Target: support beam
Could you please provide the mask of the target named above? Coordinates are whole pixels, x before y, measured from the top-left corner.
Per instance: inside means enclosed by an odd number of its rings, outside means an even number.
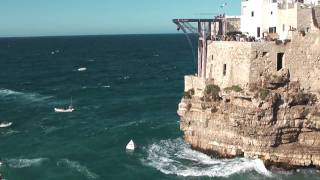
[[[173,21],[177,26],[179,31],[180,29],[185,33],[193,33],[198,35],[198,60],[197,71],[198,77],[206,77],[207,54],[207,41],[218,36],[221,36],[225,34],[225,27],[226,29],[225,20],[225,16],[218,16],[212,19],[174,19]],[[220,24],[219,25],[219,30],[220,31],[216,32],[216,23]],[[214,31],[212,31],[212,24],[214,24]],[[194,28],[191,24],[196,23],[195,27]]]

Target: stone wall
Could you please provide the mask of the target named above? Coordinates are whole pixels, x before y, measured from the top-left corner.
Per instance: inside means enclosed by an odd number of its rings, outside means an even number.
[[[305,36],[297,36],[293,39],[291,43],[289,43],[287,49],[285,53],[286,59],[286,66],[290,72],[291,79],[300,81],[302,87],[308,90],[314,91],[318,91],[320,88],[320,31],[313,33],[309,33]]]
[[[309,32],[313,25],[312,16],[312,9],[310,8],[304,8],[298,7],[297,24],[297,30],[302,31]]]
[[[284,43],[268,42],[242,42],[220,41],[209,42],[207,55],[206,78],[209,79],[214,79],[214,83],[222,88],[238,85],[244,87],[249,84],[254,82],[264,73],[274,73],[278,71],[277,65],[278,53],[283,53],[284,55],[282,59],[282,68],[285,68],[289,70],[292,81],[300,81],[301,87],[307,90],[316,91],[320,89],[320,29],[306,34],[306,36],[299,35],[298,32],[293,33],[293,38],[291,42]]]
[[[285,51],[286,46],[283,44],[277,44],[274,42],[255,42],[257,43],[252,43],[252,47],[253,51],[256,55],[255,56],[251,61],[249,82],[251,83],[256,81],[263,73],[275,73],[277,70],[277,54],[280,53],[284,53]],[[284,55],[283,62],[283,68],[285,68],[286,57]]]
[[[257,78],[259,78],[262,73],[267,72],[269,73],[277,71],[277,53],[285,52],[285,46],[283,43],[278,45],[274,42],[247,42],[215,41],[208,45],[208,60],[206,70],[206,78],[210,79],[214,79],[215,84],[223,88],[228,87],[235,85],[245,86],[250,83],[255,82]],[[285,56],[284,59],[285,62]]]
[[[203,96],[203,92],[206,86],[206,82],[205,78],[198,77],[193,75],[187,75],[189,76],[185,76],[185,86],[184,91],[186,92],[192,89],[193,89],[195,93],[194,95],[198,97],[202,97]]]
[[[221,87],[226,87],[231,86],[237,84],[241,85],[245,84],[249,82],[250,66],[250,62],[253,57],[251,46],[252,43],[248,42],[223,41],[214,41],[210,43],[209,42],[207,55],[206,78],[214,79],[215,83]],[[225,75],[224,72],[224,65],[225,67]]]

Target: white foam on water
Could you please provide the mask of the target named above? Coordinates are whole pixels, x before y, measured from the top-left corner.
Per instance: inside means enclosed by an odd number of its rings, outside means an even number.
[[[193,150],[180,138],[172,140],[163,140],[157,143],[151,145],[146,148],[147,157],[141,161],[147,165],[155,168],[165,174],[169,174],[187,177],[187,176],[196,177],[202,176],[213,177],[227,177],[234,174],[247,172],[250,171],[255,171],[260,174],[266,176],[271,176],[271,172],[268,171],[261,160],[257,159],[238,158],[232,159],[218,159],[212,158],[202,153]]]
[[[0,89],[0,96],[5,96],[14,95],[18,95],[23,94],[21,92],[17,92],[12,90],[6,89]]]
[[[109,85],[105,85],[101,87],[105,88],[111,88],[111,86]]]
[[[89,179],[95,179],[100,177],[96,174],[90,171],[86,166],[82,165],[78,162],[76,161],[72,161],[68,159],[61,159],[57,162],[57,166],[64,167],[66,167],[74,170],[78,172],[83,175]]]
[[[46,158],[36,158],[32,159],[8,159],[5,161],[8,165],[9,167],[14,168],[24,168],[34,166],[39,166],[45,161],[49,159]]]
[[[52,96],[44,96],[37,93],[27,93],[15,91],[8,89],[0,89],[0,96],[1,98],[22,99],[28,102],[37,102],[46,100],[50,98],[52,98]]]
[[[9,130],[1,131],[1,136],[5,137],[8,136],[20,133],[20,131],[13,130],[11,129],[7,129]]]

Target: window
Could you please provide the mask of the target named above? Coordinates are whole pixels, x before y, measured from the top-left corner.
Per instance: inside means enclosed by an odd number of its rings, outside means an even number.
[[[261,33],[260,31],[260,27],[257,27],[257,37],[260,37]]]
[[[285,30],[285,25],[284,23],[282,27],[284,33]]]
[[[283,67],[283,61],[284,53],[277,53],[277,71],[281,70]]]
[[[225,63],[223,66],[223,76],[226,76],[226,72],[227,68],[226,70],[227,67]]]
[[[273,11],[271,11],[271,15],[273,15]]]
[[[276,27],[269,27],[269,33],[276,33]]]
[[[254,11],[252,11],[251,14],[252,17],[254,17]]]

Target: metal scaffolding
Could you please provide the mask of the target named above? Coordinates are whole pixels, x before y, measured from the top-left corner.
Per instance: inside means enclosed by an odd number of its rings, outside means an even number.
[[[206,75],[207,53],[207,44],[208,40],[215,40],[224,36],[226,32],[225,30],[226,28],[226,23],[225,16],[223,15],[221,16],[216,16],[215,18],[211,19],[173,19],[173,21],[177,26],[177,30],[181,30],[186,34],[192,33],[193,34],[197,34],[198,36],[198,69],[197,67],[198,73],[198,77],[205,77]]]

